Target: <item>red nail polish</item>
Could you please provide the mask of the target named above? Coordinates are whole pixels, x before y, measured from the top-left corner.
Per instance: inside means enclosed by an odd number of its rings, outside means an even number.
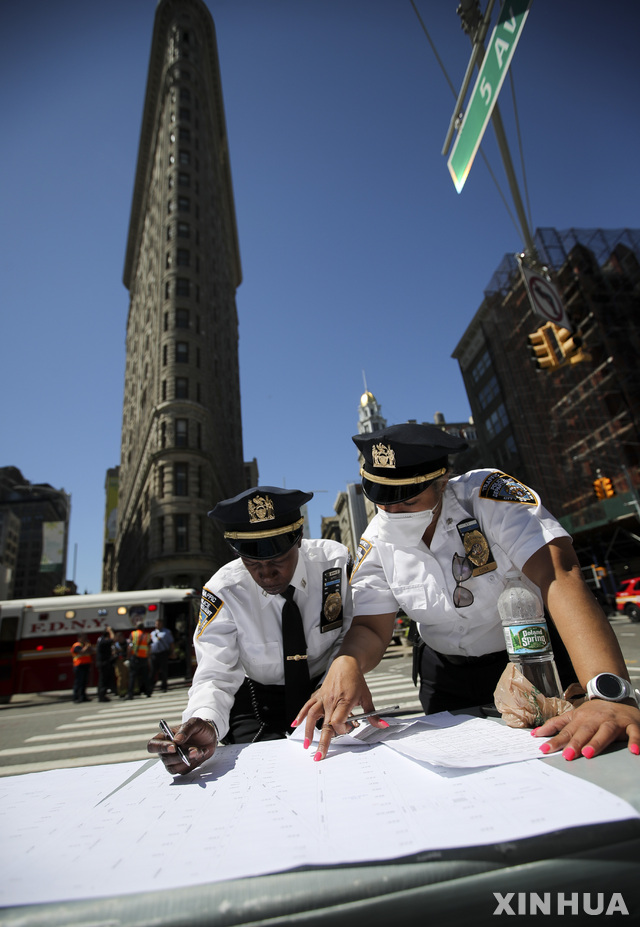
[[[305,738],[303,743],[303,747],[305,750],[309,748],[311,741],[307,738]]]
[[[583,748],[581,752],[584,757],[588,759],[592,759],[595,754],[595,750],[592,746],[588,745]]]
[[[535,736],[539,728],[537,727],[531,731],[531,736]]]
[[[297,727],[299,723],[300,722],[296,719],[294,719],[290,726],[293,728]]]
[[[629,748],[632,753],[636,755],[640,755],[640,747],[636,744],[631,744]]]
[[[380,727],[387,728],[389,727],[389,724],[385,721],[381,719],[380,722]]]
[[[548,743],[545,743],[540,746],[540,751],[544,754],[548,753],[551,749]]]
[[[322,759],[322,754],[319,750],[314,756],[313,758],[316,763]]]
[[[577,754],[573,748],[569,746],[564,749],[562,755],[565,760],[570,761],[575,759]]]

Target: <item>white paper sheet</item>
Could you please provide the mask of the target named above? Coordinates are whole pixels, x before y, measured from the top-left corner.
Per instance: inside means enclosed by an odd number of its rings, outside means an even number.
[[[160,890],[286,870],[303,865],[335,864],[398,858],[426,850],[504,842],[576,825],[640,817],[630,805],[600,788],[541,763],[525,762],[441,776],[381,746],[337,751],[320,764],[298,746],[279,741],[240,747],[221,747],[206,765],[184,777],[171,778],[159,761],[147,761],[122,777],[123,786],[114,790],[112,767],[91,767],[97,802],[89,809],[85,793],[76,804],[77,782],[85,782],[86,770],[61,770],[53,783],[35,774],[4,781],[15,802],[4,814],[0,860],[3,876],[0,886],[0,905],[4,906]],[[58,802],[67,791],[66,814],[56,813],[47,821],[52,795]]]
[[[529,729],[516,729],[488,720],[445,712],[420,719],[401,732],[390,732],[384,739],[384,745],[411,759],[440,767],[459,768],[475,768],[544,758],[539,747],[549,738],[533,738]]]

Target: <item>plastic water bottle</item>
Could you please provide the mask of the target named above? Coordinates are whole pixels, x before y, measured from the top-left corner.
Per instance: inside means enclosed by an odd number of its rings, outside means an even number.
[[[506,646],[510,662],[516,664],[522,673],[545,697],[561,697],[562,691],[543,608],[540,600],[523,581],[522,576],[518,570],[509,570],[505,577],[505,586],[498,600],[498,611],[502,623]]]

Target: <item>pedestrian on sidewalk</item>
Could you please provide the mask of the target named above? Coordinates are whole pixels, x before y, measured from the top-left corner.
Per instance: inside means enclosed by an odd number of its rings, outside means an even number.
[[[86,688],[88,683],[92,662],[93,647],[90,643],[86,634],[80,634],[77,641],[72,645],[71,650],[73,665],[74,680],[73,695],[73,702],[78,703],[85,702],[90,700],[86,693]]]
[[[129,683],[127,699],[133,699],[136,683],[138,683],[140,693],[144,693],[148,697],[152,696],[149,675],[149,657],[150,635],[144,628],[144,624],[141,620],[131,634],[129,645],[129,655],[130,659],[129,676]]]
[[[155,627],[151,634],[151,691],[155,687],[156,681],[160,680],[162,692],[166,692],[168,687],[168,665],[174,649],[174,639],[171,630],[164,626],[163,620],[158,618],[155,623]]]

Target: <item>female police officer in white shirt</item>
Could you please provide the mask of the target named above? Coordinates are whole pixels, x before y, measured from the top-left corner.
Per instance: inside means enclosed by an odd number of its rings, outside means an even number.
[[[307,702],[296,721],[307,718],[306,734],[310,738],[315,722],[323,716],[325,722],[316,759],[325,757],[332,734],[346,731],[345,720],[354,705],[371,712],[374,706],[363,675],[380,662],[390,640],[398,607],[417,622],[425,646],[421,661],[421,700],[426,711],[469,707],[492,700],[494,688],[508,660],[496,605],[506,571],[516,566],[538,591],[565,644],[581,685],[604,671],[628,680],[624,660],[608,621],[584,582],[569,536],[530,489],[500,471],[483,470],[448,479],[448,455],[465,447],[465,443],[434,426],[409,423],[352,438],[363,455],[362,483],[364,494],[378,505],[378,513],[364,533],[351,580],[355,619],[321,688]],[[543,747],[545,752],[562,748],[565,759],[595,755],[614,739],[628,737],[630,751],[640,754],[640,713],[633,697],[616,702],[594,700],[538,728],[540,736],[557,735]],[[565,685],[572,678],[564,672]]]
[[[231,744],[281,738],[287,734],[299,709],[322,678],[347,629],[352,614],[348,575],[351,559],[348,549],[334,540],[304,540],[301,508],[313,494],[267,486],[255,487],[217,505],[210,514],[223,526],[225,539],[240,557],[220,568],[203,588],[199,620],[194,637],[197,665],[182,724],[174,733],[190,764],[184,764],[170,738],[160,734],[148,743],[148,751],[159,755],[171,773],[186,773],[212,755],[220,738]]]

